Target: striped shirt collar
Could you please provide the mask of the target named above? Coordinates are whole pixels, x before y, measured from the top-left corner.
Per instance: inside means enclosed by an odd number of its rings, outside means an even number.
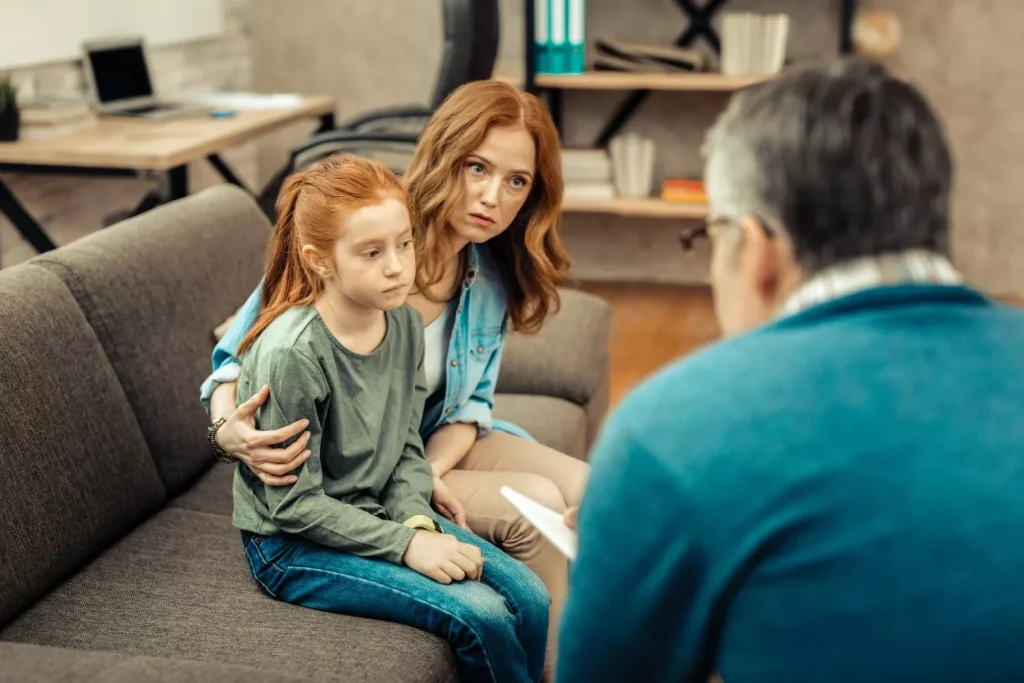
[[[811,307],[871,288],[909,283],[949,285],[959,285],[963,283],[963,278],[946,257],[928,250],[909,250],[901,252],[861,258],[825,269],[812,277],[787,298],[780,311],[779,317],[789,316]]]

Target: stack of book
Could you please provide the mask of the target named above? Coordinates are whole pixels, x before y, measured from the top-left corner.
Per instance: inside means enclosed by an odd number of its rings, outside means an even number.
[[[781,14],[768,15],[751,13],[723,13],[722,34],[721,70],[723,74],[738,75],[758,75],[779,73],[785,62],[789,23],[789,15]]]
[[[594,69],[600,71],[673,73],[703,71],[706,65],[703,55],[697,51],[678,47],[630,43],[607,38],[600,38],[595,41]]]
[[[50,98],[36,98],[19,102],[20,118],[19,140],[37,140],[57,138],[91,128],[96,122],[96,118],[89,105],[86,101],[78,99]]]
[[[673,202],[701,204],[708,204],[703,181],[699,180],[680,178],[669,178],[662,181],[661,198],[666,201]]]
[[[565,149],[562,154],[562,160],[564,191],[564,198],[568,200],[611,200],[617,195],[613,181],[611,160],[607,151],[603,149]]]
[[[534,22],[535,31],[534,40],[537,73],[548,74],[575,74],[584,72],[585,60],[584,40],[585,34],[585,0],[536,0]]]

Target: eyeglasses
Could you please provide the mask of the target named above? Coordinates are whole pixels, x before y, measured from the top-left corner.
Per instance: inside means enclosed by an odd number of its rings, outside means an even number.
[[[711,230],[718,225],[736,224],[737,220],[728,218],[718,218],[700,222],[693,226],[682,230],[679,236],[681,246],[684,252],[691,253],[694,249],[694,242],[702,238],[708,238]],[[754,216],[764,232],[766,236],[770,239],[774,238],[775,232],[764,220],[758,217]]]

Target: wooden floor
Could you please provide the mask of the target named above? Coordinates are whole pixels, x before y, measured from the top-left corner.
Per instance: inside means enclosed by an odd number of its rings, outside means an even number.
[[[616,405],[626,393],[659,368],[719,338],[720,332],[714,314],[710,287],[692,286],[616,283],[582,283],[582,289],[606,299],[611,305],[613,313],[610,349],[611,371],[611,404]],[[1000,302],[1024,308],[1024,297],[1008,296],[994,296]]]
[[[611,363],[611,399],[613,407],[632,388],[657,369],[693,351],[718,338],[720,334],[714,315],[710,289],[703,286],[682,286],[617,283],[584,283],[582,289],[610,301],[613,313],[610,349]]]

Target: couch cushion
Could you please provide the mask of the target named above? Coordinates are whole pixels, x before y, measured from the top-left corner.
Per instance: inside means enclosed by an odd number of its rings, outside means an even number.
[[[587,415],[583,408],[567,400],[548,396],[505,394],[496,394],[495,399],[494,417],[511,422],[527,431],[531,436],[541,443],[561,452],[582,459],[586,458],[587,430]]]
[[[199,386],[211,370],[212,332],[249,294],[260,280],[270,224],[252,199],[240,189],[223,185],[146,213],[32,260],[52,270],[67,284],[98,336],[132,405],[165,485],[171,494],[181,491],[213,462],[205,438],[208,419],[199,401]]]
[[[139,528],[0,632],[0,639],[79,649],[113,651],[127,654],[218,662],[312,677],[324,681],[449,681],[456,673],[454,657],[446,640],[416,629],[392,623],[315,611],[275,601],[259,590],[248,572],[239,535],[225,516],[167,508]]]
[[[230,516],[233,514],[233,495],[232,491],[233,479],[236,466],[221,464],[217,464],[202,475],[195,484],[179,496],[168,503],[169,506],[200,512]]]
[[[210,663],[134,656],[103,652],[75,650],[14,643],[0,643],[0,659],[4,664],[0,671],[0,683],[21,683],[28,681],[35,683],[301,683],[313,680],[253,668]]]
[[[63,283],[46,270],[27,265],[0,271],[0,473],[0,621],[0,626],[162,505],[165,493],[141,433],[117,378],[88,322]]]
[[[547,319],[539,332],[535,334],[510,333],[504,348],[496,390],[501,393],[555,396],[586,406],[593,398],[596,392],[603,389],[609,368],[609,343],[611,324],[611,309],[606,301],[593,295],[573,290],[560,289],[561,310]]]

